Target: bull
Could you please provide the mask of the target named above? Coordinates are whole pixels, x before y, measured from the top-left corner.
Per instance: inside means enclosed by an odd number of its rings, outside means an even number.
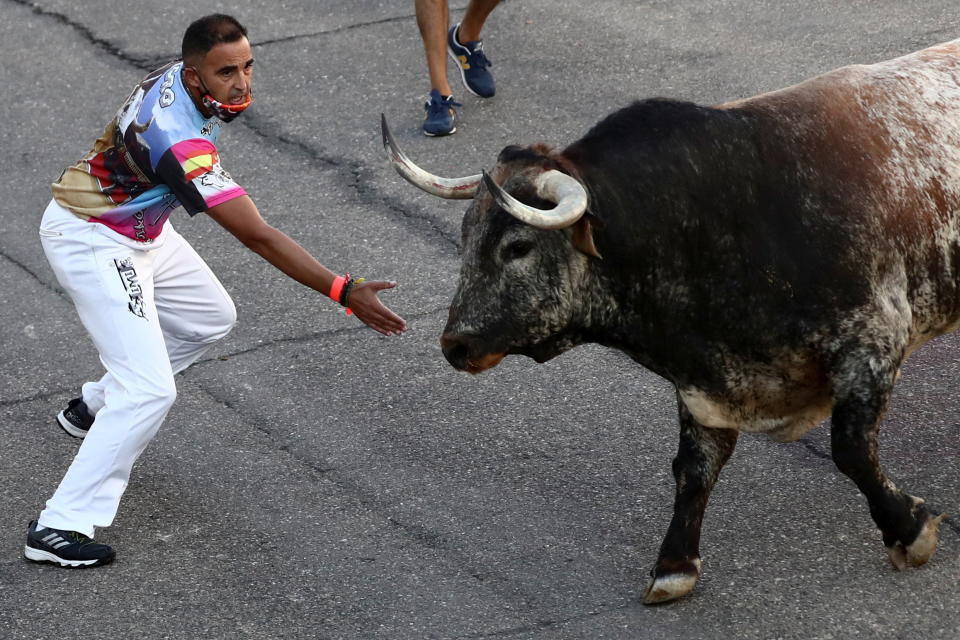
[[[460,278],[441,340],[443,354],[454,367],[474,374],[491,368],[511,353],[543,362],[581,343],[598,343],[621,351],[675,385],[680,427],[679,450],[672,464],[676,487],[673,515],[642,599],[647,603],[667,602],[691,592],[700,575],[700,529],[708,497],[741,432],[764,433],[781,442],[794,440],[829,417],[832,459],[863,493],[894,568],[922,566],[934,553],[944,517],[894,485],[878,461],[878,429],[902,363],[927,340],[960,327],[960,39],[877,64],[847,66],[781,90],[710,107],[661,98],[639,101],[609,115],[561,152],[542,144],[505,147],[491,173],[444,179],[417,167],[396,145],[383,119],[384,146],[396,170],[411,183],[440,197],[473,199],[462,222],[463,254]]]

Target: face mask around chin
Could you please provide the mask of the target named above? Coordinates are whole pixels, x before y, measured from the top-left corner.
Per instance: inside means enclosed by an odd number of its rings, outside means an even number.
[[[205,93],[202,98],[203,105],[214,115],[225,122],[230,122],[246,109],[252,102],[252,94],[245,102],[238,104],[224,104],[214,99],[209,93]]]
[[[230,122],[246,109],[252,102],[252,92],[244,103],[236,104],[225,104],[218,101],[212,97],[197,69],[193,67],[189,67],[196,73],[200,83],[200,87],[203,93],[201,101],[205,108],[209,110],[212,114],[224,122]]]

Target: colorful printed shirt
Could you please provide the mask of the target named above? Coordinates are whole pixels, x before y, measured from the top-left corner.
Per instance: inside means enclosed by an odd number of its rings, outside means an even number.
[[[222,168],[215,145],[221,122],[214,117],[206,118],[198,110],[182,80],[182,62],[174,62],[149,74],[135,89],[84,159],[65,170],[58,181],[52,185],[53,196],[59,204],[81,218],[105,225],[123,235],[138,241],[149,242],[159,235],[172,210],[181,204],[191,216],[246,193]]]

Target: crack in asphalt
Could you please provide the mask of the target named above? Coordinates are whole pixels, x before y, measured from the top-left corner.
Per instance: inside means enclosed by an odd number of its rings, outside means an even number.
[[[65,300],[70,300],[66,293],[58,287],[52,285],[44,280],[35,272],[27,266],[4,251],[0,247],[0,258],[5,259],[28,275],[43,287],[51,291]]]
[[[394,219],[402,222],[412,230],[422,237],[442,240],[442,246],[459,250],[460,240],[458,236],[445,231],[430,215],[420,210],[414,212],[397,199],[384,194],[375,186],[374,172],[365,162],[347,157],[332,155],[282,131],[282,127],[264,116],[249,113],[240,123],[254,134],[276,144],[289,148],[296,154],[338,175],[343,186],[354,192],[358,201],[363,204],[373,205],[391,214]]]
[[[633,606],[632,601],[622,604],[594,610],[584,614],[555,620],[539,620],[533,624],[508,628],[490,632],[479,633],[455,636],[459,639],[500,638],[544,631],[563,624],[586,620],[628,608]]]
[[[286,442],[281,442],[276,433],[263,426],[259,420],[248,420],[244,417],[249,413],[243,411],[228,398],[222,397],[200,381],[192,380],[193,386],[216,402],[237,416],[240,421],[250,426],[256,431],[266,436],[271,446],[271,450],[276,450],[284,453],[306,468],[317,473],[322,476],[335,470],[334,466],[325,466],[314,458],[306,458],[295,453]]]
[[[256,352],[279,345],[306,343],[316,340],[339,336],[366,332],[370,330],[364,325],[340,328],[314,332],[305,335],[283,337],[250,347],[211,357],[203,358],[195,362],[187,369],[177,374],[177,376],[190,380],[193,371],[202,369],[205,364],[213,363]],[[43,401],[70,396],[78,391],[74,388],[54,390],[38,394],[7,400],[0,399],[0,409],[12,407],[37,401]],[[446,305],[415,314],[407,314],[407,318],[415,320],[426,318],[446,310]]]
[[[525,592],[513,580],[492,573],[487,565],[462,552],[448,542],[449,537],[442,532],[433,530],[421,524],[412,524],[396,516],[396,505],[358,483],[354,476],[344,472],[334,465],[314,456],[305,456],[282,435],[263,426],[260,420],[247,419],[248,413],[200,381],[191,381],[198,390],[236,415],[241,422],[250,426],[267,439],[267,448],[272,451],[280,451],[292,461],[336,486],[357,500],[361,505],[380,518],[391,527],[401,532],[404,537],[423,548],[440,553],[444,561],[462,569],[478,584],[494,593],[512,598],[519,596],[528,603],[536,600],[535,595]],[[491,637],[504,634],[481,634],[467,637]],[[531,605],[529,612],[534,613],[536,609]]]
[[[216,357],[199,360],[181,374],[188,375],[193,368],[203,364],[257,352],[265,348],[286,344],[295,344],[312,341],[319,338],[326,338],[359,333],[371,331],[364,325],[349,327],[344,327],[311,333],[299,336],[289,336],[276,339],[266,343],[260,344]],[[414,314],[408,314],[406,318],[416,320],[426,318],[446,310],[446,304],[434,309]],[[387,339],[386,335],[381,338]]]
[[[62,397],[70,393],[76,393],[76,389],[71,391],[57,390],[36,394],[32,396],[28,396],[9,400],[0,400],[0,409],[15,407],[19,405],[37,401],[47,401],[54,398]]]
[[[402,15],[356,23],[310,33],[298,34],[259,41],[257,45],[266,45],[284,43],[320,36],[324,36],[346,32],[366,27],[408,20],[415,19],[415,14],[404,14]],[[456,11],[466,9],[466,4],[462,7],[450,7],[450,11]]]
[[[119,47],[108,40],[96,36],[90,28],[85,25],[74,20],[68,15],[46,8],[35,2],[28,0],[6,0],[10,2],[31,9],[35,14],[55,19],[62,24],[70,27],[81,34],[83,38],[98,48],[113,56],[142,69],[148,64],[149,59],[135,56],[124,51]]]

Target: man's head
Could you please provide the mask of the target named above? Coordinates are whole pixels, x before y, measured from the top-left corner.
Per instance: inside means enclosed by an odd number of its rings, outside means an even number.
[[[227,121],[239,114],[252,101],[252,83],[253,59],[246,29],[233,17],[221,14],[212,14],[196,20],[187,29],[182,40],[182,55],[184,63],[184,81],[205,116],[215,115]]]

